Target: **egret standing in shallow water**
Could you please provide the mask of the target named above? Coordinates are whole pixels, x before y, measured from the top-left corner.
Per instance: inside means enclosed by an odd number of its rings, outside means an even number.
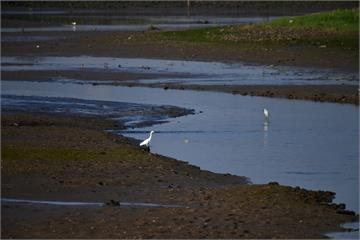
[[[265,107],[263,110],[265,118],[266,123],[270,122],[269,121],[269,112]]]
[[[151,131],[150,134],[149,138],[145,139],[144,141],[140,143],[140,146],[144,146],[148,147],[148,145],[149,145],[152,138],[152,133],[153,135],[154,131]]]

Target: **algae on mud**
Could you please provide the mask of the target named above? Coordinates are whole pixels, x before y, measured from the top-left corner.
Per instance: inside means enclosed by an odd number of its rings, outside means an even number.
[[[330,204],[334,193],[308,190],[281,186],[275,183],[264,185],[246,185],[246,178],[203,171],[186,163],[143,151],[125,138],[103,132],[104,127],[111,126],[110,121],[95,125],[87,124],[89,118],[76,118],[43,114],[39,116],[27,113],[2,114],[2,191],[4,197],[46,200],[89,201],[107,201],[111,199],[125,201],[152,202],[187,206],[183,208],[145,209],[106,207],[98,209],[84,208],[39,207],[30,205],[16,206],[12,204],[2,204],[2,236],[16,238],[48,237],[85,238],[91,237],[108,238],[264,238],[322,238],[324,233],[331,231],[340,231],[340,223],[355,220],[358,216],[343,214],[341,205]]]

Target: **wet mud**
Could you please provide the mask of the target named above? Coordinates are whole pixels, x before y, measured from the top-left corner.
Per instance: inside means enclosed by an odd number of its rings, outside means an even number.
[[[137,202],[184,206],[173,208],[143,208],[133,207],[123,208],[114,206],[94,207],[75,207],[67,208],[51,205],[2,203],[2,236],[8,238],[149,238],[323,238],[326,232],[341,231],[340,223],[357,220],[356,214],[345,210],[345,205],[331,203],[335,193],[282,186],[275,182],[262,185],[251,185],[247,178],[224,174],[218,174],[205,171],[181,161],[150,153],[139,148],[135,142],[123,137],[104,132],[104,129],[113,126],[112,121],[104,121],[97,118],[57,116],[42,113],[38,114],[7,112],[2,113],[2,197],[6,198],[54,201],[99,202]]]
[[[222,86],[217,86],[205,85],[201,86],[197,85],[187,85],[165,84],[154,86],[155,87],[161,87],[165,89],[186,89],[204,91],[218,91],[247,96],[255,96],[272,97],[292,99],[307,100],[318,102],[325,102],[348,103],[358,105],[359,103],[359,91],[354,86],[340,85],[300,85],[264,85]]]
[[[325,238],[325,233],[345,230],[340,224],[358,220],[358,215],[346,209],[346,205],[331,203],[336,193],[325,191],[311,191],[297,187],[287,187],[275,182],[253,186],[247,177],[213,173],[187,163],[152,153],[139,147],[136,140],[113,134],[103,130],[127,128],[130,124],[151,124],[165,120],[162,116],[173,117],[189,114],[188,110],[158,106],[134,106],[93,101],[62,100],[70,108],[58,103],[59,99],[47,98],[3,96],[8,105],[2,101],[1,136],[1,186],[3,198],[24,199],[35,201],[94,202],[111,203],[101,207],[77,207],[65,208],[61,206],[2,202],[1,233],[4,238],[316,238]],[[63,32],[3,33],[1,48],[3,56],[64,56],[83,56],[130,57],[235,62],[244,61],[269,65],[329,68],[358,73],[358,53],[350,49],[333,49],[314,46],[284,47],[273,49],[263,46],[257,47],[185,42],[159,41],[152,39],[152,33],[162,29],[148,29],[143,32]],[[154,84],[145,86],[154,87],[230,92],[234,94],[328,101],[358,104],[358,86],[270,86],[266,85],[230,86],[184,85]],[[136,80],[159,77],[157,75],[126,73],[119,74],[99,72],[93,73],[80,73],[76,71],[62,71],[60,75],[70,78],[100,81],[106,78],[116,84],[137,85]],[[20,80],[45,81],[60,76],[58,72],[18,72],[1,72],[8,80]],[[183,207],[151,208],[130,206],[126,208],[118,207],[118,203],[151,203]],[[8,20],[5,25],[14,27],[35,26],[32,22]],[[137,118],[138,114],[131,110],[137,107],[155,118]],[[80,110],[72,113],[74,105],[84,105]],[[22,100],[33,101],[33,105],[19,104]],[[52,26],[43,22],[40,26]],[[135,83],[123,83],[129,80]]]
[[[28,96],[2,95],[2,101],[1,106],[3,111],[38,113],[46,113],[69,116],[94,116],[100,118],[111,119],[115,121],[119,128],[132,127],[137,127],[150,126],[156,123],[161,123],[165,122],[170,118],[182,116],[190,114],[194,114],[194,110],[181,108],[179,107],[162,105],[164,106],[145,104],[139,104],[123,102],[84,100],[72,98],[60,98],[42,97]]]
[[[267,48],[248,48],[244,46],[220,45],[194,43],[184,42],[158,42],[151,40],[146,40],[147,33],[127,33],[115,32],[98,33],[94,32],[86,33],[75,32],[60,34],[67,38],[63,40],[53,40],[40,43],[40,47],[36,48],[37,42],[6,42],[2,44],[2,55],[7,56],[17,56],[20,52],[29,56],[47,56],[51,55],[70,56],[77,56],[84,55],[114,57],[143,58],[212,61],[236,62],[243,61],[251,63],[279,66],[296,66],[316,68],[326,68],[358,74],[358,54],[352,50],[340,49],[321,49],[314,47],[283,48],[266,51]],[[250,95],[278,97],[347,103],[353,103],[358,104],[358,90],[356,86],[349,87],[345,86],[301,86],[292,87],[284,86],[259,87],[258,85],[249,85],[235,88],[228,86],[231,92],[239,92]],[[48,76],[59,76],[59,75],[92,80],[99,80],[107,78],[118,82],[128,80],[153,79],[159,75],[145,73],[141,74],[125,73],[118,74],[102,72],[92,74],[82,73],[85,71],[68,72],[64,71],[59,73],[50,72]],[[22,78],[33,79],[32,73],[26,72],[9,73],[4,71],[1,73],[9,79],[18,80]],[[190,89],[212,89],[212,91],[223,91],[224,86],[199,87],[186,86]],[[59,36],[54,33],[48,33],[44,36]],[[44,79],[44,73],[40,73],[40,79]],[[169,74],[170,78],[176,76]],[[19,33],[25,36],[27,33]]]

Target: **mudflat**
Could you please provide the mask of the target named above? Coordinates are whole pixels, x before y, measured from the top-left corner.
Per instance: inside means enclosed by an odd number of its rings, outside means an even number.
[[[2,204],[2,236],[7,238],[191,238],[323,238],[326,232],[341,231],[340,223],[357,220],[358,216],[345,210],[343,205],[331,203],[334,193],[282,186],[276,183],[257,185],[249,184],[248,178],[226,174],[217,174],[202,170],[185,162],[153,154],[143,149],[139,148],[136,141],[102,131],[119,125],[104,119],[48,114],[33,114],[22,112],[2,112],[2,198],[8,198],[33,200],[89,202],[108,203],[103,206],[58,206],[42,204],[22,204],[6,202]],[[164,207],[151,207],[118,205],[117,201],[132,203],[151,203],[176,206]]]
[[[113,32],[109,31],[99,32],[57,32],[35,33],[40,36],[52,36],[54,39],[40,43],[40,48],[35,47],[39,43],[29,42],[4,42],[1,47],[3,56],[18,56],[20,52],[24,56],[78,56],[82,55],[112,57],[147,58],[231,62],[244,62],[280,66],[295,66],[333,69],[358,74],[358,47],[336,47],[314,44],[281,44],[277,45],[255,42],[256,38],[266,38],[263,33],[255,31],[251,33],[254,40],[253,44],[248,41],[243,43],[227,44],[220,42],[201,42],[171,39],[171,35],[161,35],[161,32],[148,30],[144,32]],[[314,85],[303,85],[299,86],[289,85],[260,86],[256,85],[244,85],[242,86],[226,86],[227,92],[238,93],[245,95],[279,97],[293,99],[304,99],[308,100],[358,104],[359,100],[358,86],[354,85],[336,85],[332,86]],[[89,79],[84,72],[63,73],[64,76],[76,76],[81,79],[100,80],[107,76],[112,80],[119,82],[126,80],[151,79],[157,76],[153,74],[140,74],[120,73],[116,74],[102,73],[91,74]],[[21,73],[3,72],[1,73],[9,79],[20,80],[37,79],[29,72]],[[197,87],[183,84],[179,86],[174,85],[166,87],[219,91],[225,91],[223,86],[210,86]],[[3,36],[26,36],[30,33],[4,33]],[[49,77],[60,75],[58,73],[49,73]],[[40,79],[44,79],[47,75],[41,72]],[[60,36],[64,39],[56,39]],[[300,35],[303,33],[295,33]]]
[[[11,201],[2,201],[2,228],[1,233],[4,238],[324,238],[327,232],[346,231],[339,224],[358,220],[358,215],[346,209],[345,205],[332,203],[335,193],[324,191],[311,191],[297,187],[282,186],[275,182],[255,186],[248,177],[213,173],[182,161],[154,154],[138,146],[138,141],[109,133],[105,129],[125,129],[125,125],[104,118],[65,114],[8,109],[3,108],[1,123],[2,199],[41,201],[63,204],[74,202],[89,203],[94,205],[57,205],[42,203],[23,203]],[[166,32],[153,27],[143,32],[90,31],[86,32],[34,32],[2,33],[5,39],[36,36],[45,41],[3,41],[1,48],[3,56],[91,56],[193,60],[229,62],[248,62],[257,64],[329,68],[347,72],[358,73],[358,45],[326,40],[333,32],[316,30],[310,31],[299,30],[272,32],[257,27],[204,29],[197,32]],[[235,94],[335,102],[358,104],[358,87],[343,85],[247,85],[239,86],[207,85],[145,84],[150,87],[219,91]],[[48,81],[60,76],[72,79],[98,81],[102,84],[116,84],[129,86],[142,85],[132,80],[157,78],[158,74],[121,72],[67,70],[63,71],[2,71],[2,78],[8,80]],[[55,26],[50,22],[28,21],[12,18],[2,21],[2,27],[34,27]],[[274,33],[280,38],[281,44],[272,44]],[[183,115],[182,111],[175,111],[173,117]],[[303,36],[311,38],[311,42],[303,42]],[[317,35],[321,36],[320,41],[313,41]],[[111,83],[100,82],[105,79]]]

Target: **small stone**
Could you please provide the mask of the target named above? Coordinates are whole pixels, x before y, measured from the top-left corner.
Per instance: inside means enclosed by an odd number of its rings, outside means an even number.
[[[269,182],[268,185],[277,186],[279,186],[279,183],[277,182]]]
[[[338,214],[348,215],[355,216],[356,215],[355,212],[347,210],[341,209],[339,209],[335,212]]]
[[[106,205],[109,206],[120,206],[120,202],[118,201],[116,201],[112,199],[108,202],[106,202]]]

